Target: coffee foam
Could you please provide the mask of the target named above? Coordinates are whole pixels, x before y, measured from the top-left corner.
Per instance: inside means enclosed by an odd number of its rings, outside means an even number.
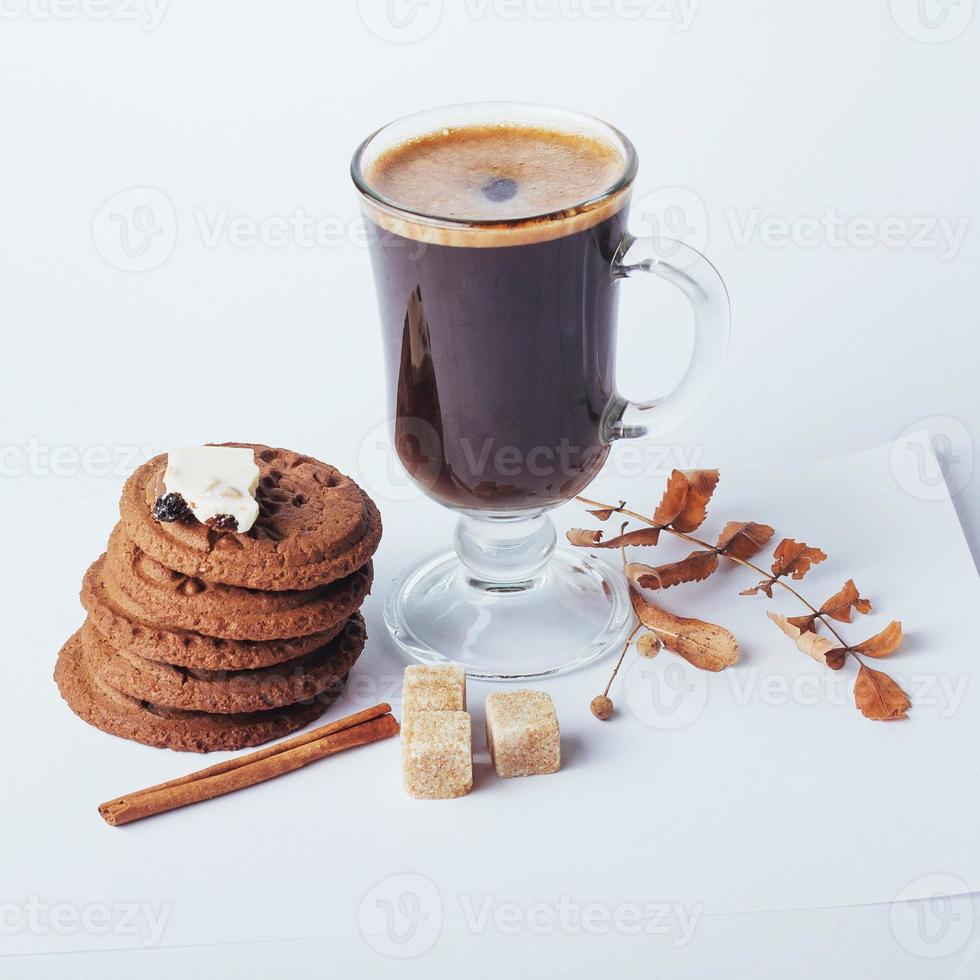
[[[581,231],[601,222],[625,206],[629,188],[608,193],[624,176],[626,165],[623,155],[613,144],[592,135],[504,123],[439,130],[390,147],[366,168],[366,184],[384,200],[363,196],[367,216],[384,230],[425,243],[471,247],[497,247],[551,240]]]

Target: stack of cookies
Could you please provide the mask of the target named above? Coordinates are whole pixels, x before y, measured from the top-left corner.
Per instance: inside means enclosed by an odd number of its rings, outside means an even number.
[[[234,444],[252,450],[260,473],[254,495],[260,515],[247,534],[224,528],[220,522],[202,523],[186,512],[178,519],[164,513],[166,455],[149,460],[126,482],[120,506],[121,520],[112,532],[107,550],[86,573],[81,596],[89,618],[62,648],[54,675],[62,695],[76,714],[102,730],[151,745],[189,751],[231,750],[256,745],[299,729],[322,714],[339,693],[367,638],[359,610],[372,585],[372,558],[382,535],[377,507],[351,479],[311,457],[258,445]]]

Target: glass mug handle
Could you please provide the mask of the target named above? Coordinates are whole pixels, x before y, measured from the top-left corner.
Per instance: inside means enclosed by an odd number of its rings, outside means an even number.
[[[686,372],[673,391],[663,397],[647,401],[631,402],[617,395],[604,427],[605,441],[662,435],[675,429],[691,415],[717,382],[726,356],[730,336],[731,318],[730,300],[723,280],[717,270],[700,252],[681,242],[657,237],[637,237],[625,235],[610,266],[614,280],[621,280],[642,273],[651,273],[673,284],[688,298],[695,316],[694,350]]]

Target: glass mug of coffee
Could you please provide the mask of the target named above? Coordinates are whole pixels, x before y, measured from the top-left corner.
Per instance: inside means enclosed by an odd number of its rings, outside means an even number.
[[[423,663],[456,662],[477,678],[512,679],[547,675],[592,661],[621,639],[632,612],[622,573],[578,550],[556,547],[556,531],[547,511],[581,493],[602,467],[614,440],[667,433],[689,415],[717,379],[728,344],[731,311],[723,280],[705,257],[681,243],[631,236],[627,230],[628,201],[638,166],[634,146],[615,128],[586,115],[534,105],[482,102],[427,111],[391,123],[369,136],[356,151],[351,170],[365,215],[380,312],[397,456],[408,474],[429,496],[459,514],[454,546],[424,558],[394,582],[384,613],[394,640]],[[693,361],[677,388],[664,398],[632,404],[618,394],[613,380],[617,300],[621,282],[643,271],[666,279],[682,290],[696,313]]]

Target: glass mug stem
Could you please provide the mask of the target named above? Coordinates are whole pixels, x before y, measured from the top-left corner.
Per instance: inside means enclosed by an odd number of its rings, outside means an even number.
[[[498,514],[471,513],[462,515],[454,532],[454,546],[460,561],[468,574],[470,586],[492,592],[514,592],[533,588],[545,571],[556,549],[557,535],[553,521],[544,513],[539,511]]]

